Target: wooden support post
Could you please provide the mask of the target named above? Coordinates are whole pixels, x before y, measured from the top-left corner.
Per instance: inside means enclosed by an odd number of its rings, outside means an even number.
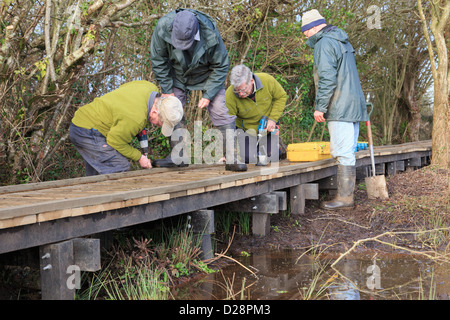
[[[282,211],[287,210],[287,195],[286,191],[274,191],[270,193],[273,194],[275,194],[277,196],[278,200],[279,211]]]
[[[100,239],[84,238],[77,238],[72,240],[73,244],[74,264],[76,265],[83,271],[95,272],[101,269]]]
[[[364,180],[368,175],[368,166],[362,166],[360,167],[356,167],[356,179],[359,180]]]
[[[420,157],[415,157],[417,158],[410,158],[406,160],[406,166],[409,167],[420,167],[422,165],[422,161]]]
[[[252,212],[269,213],[278,213],[279,208],[278,203],[279,203],[278,196],[274,193],[268,193],[248,198],[226,204],[221,207],[227,210],[235,212],[247,212],[254,213]]]
[[[212,243],[211,236],[214,232],[214,210],[199,210],[191,213],[191,222],[192,230],[195,236],[196,236],[200,243],[202,253],[201,254],[201,259],[203,260],[212,259],[214,255],[212,247]]]
[[[74,300],[75,289],[79,289],[80,271],[95,271],[100,270],[100,239],[94,239],[78,238],[62,242],[41,246],[39,250],[40,256],[41,292],[43,300]]]
[[[337,187],[337,176],[335,175],[321,179],[318,181],[319,185],[319,189],[326,190],[332,195],[336,193]]]
[[[421,156],[421,167],[423,167],[429,165],[429,158],[427,156],[423,156],[422,158]]]
[[[319,200],[319,184],[315,183],[311,183],[309,184],[303,184],[295,186],[290,188],[290,206],[292,214],[305,214],[305,200]]]
[[[254,235],[265,236],[270,233],[270,214],[274,214],[278,213],[279,209],[279,196],[274,193],[269,193],[247,199],[246,204],[251,206],[251,211],[246,212],[253,212],[252,217],[252,232]]]
[[[42,246],[40,248],[40,267],[42,300],[73,300],[75,293],[75,286],[69,288],[67,284],[67,271],[69,267],[74,265],[73,252],[73,242],[71,240]]]
[[[386,164],[386,171],[388,176],[391,176],[396,174],[397,170],[396,166],[396,162],[394,161],[395,162],[390,162]]]
[[[405,163],[402,159],[402,161],[398,161],[394,162],[396,163],[396,167],[397,171],[405,171]]]
[[[266,236],[270,231],[270,214],[275,214],[279,212],[281,202],[281,207],[285,207],[286,192],[276,191],[277,192],[272,192],[229,203],[222,206],[220,206],[226,210],[237,212],[245,212],[252,213],[252,231],[254,235]]]
[[[268,213],[256,213],[256,212],[252,214],[252,231],[253,235],[264,236],[268,235],[270,231],[270,214]]]
[[[258,212],[253,212],[252,217],[252,232],[254,235],[265,236],[270,233],[270,215],[278,213],[281,210],[287,210],[287,195],[285,191],[276,191],[263,195],[252,201],[263,199],[261,197],[265,199],[261,202],[265,205],[259,205],[258,202],[254,202],[254,210],[258,210]]]
[[[377,163],[379,164],[375,164],[375,167],[376,175],[385,175],[385,163]]]

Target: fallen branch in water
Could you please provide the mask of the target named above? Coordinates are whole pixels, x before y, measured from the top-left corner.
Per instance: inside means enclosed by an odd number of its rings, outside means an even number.
[[[238,264],[247,270],[253,275],[257,278],[258,278],[255,272],[244,266],[243,264],[236,260],[226,255],[226,252],[228,252],[233,240],[235,232],[235,227],[234,227],[232,235],[229,240],[228,245],[226,249],[220,253],[215,253],[216,258],[206,259],[208,260],[203,260],[204,263],[209,264],[222,258],[226,258]]]
[[[251,270],[235,259],[231,257],[227,256],[223,254],[217,254],[216,252],[216,256],[218,256],[220,258],[225,258],[229,259],[238,264],[242,267],[248,271],[254,276],[257,278],[259,278],[256,274],[256,273]]]
[[[340,260],[346,256],[363,243],[370,241],[373,241],[390,246],[396,249],[400,249],[411,253],[424,256],[432,260],[437,261],[444,263],[450,263],[450,255],[448,254],[441,255],[434,251],[418,251],[381,240],[382,237],[389,236],[391,237],[399,235],[410,234],[421,234],[442,231],[449,231],[450,227],[445,228],[440,228],[428,230],[420,231],[413,231],[391,232],[387,232],[378,235],[374,237],[363,239],[354,242],[353,246],[339,257],[331,266],[333,269]]]

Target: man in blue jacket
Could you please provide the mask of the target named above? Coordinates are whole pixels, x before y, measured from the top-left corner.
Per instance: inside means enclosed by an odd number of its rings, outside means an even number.
[[[355,162],[356,162],[354,153],[359,133],[359,122],[368,120],[365,100],[356,66],[353,47],[349,42],[348,36],[343,30],[331,25],[327,25],[325,20],[316,9],[305,12],[302,18],[302,31],[308,39],[306,44],[314,50],[314,76],[316,84],[316,93],[314,118],[318,122],[328,121],[328,127],[330,135],[330,141],[331,155],[337,160],[338,166],[337,178],[338,186],[338,194],[333,200],[321,203],[321,208],[331,210],[345,208],[352,208],[354,204],[354,192],[356,177]]]
[[[225,89],[224,85],[229,67],[228,54],[215,22],[211,17],[199,11],[188,9],[177,9],[163,16],[158,22],[152,35],[150,52],[151,52],[152,69],[161,87],[162,97],[170,95],[177,97],[185,106],[189,90],[202,90],[203,94],[198,104],[198,108],[207,108],[213,125],[222,132],[224,146],[236,144],[226,144],[226,137],[235,137],[235,115],[229,115],[225,102]],[[184,157],[180,164],[180,159],[173,159],[172,154],[166,158],[153,161],[156,167],[186,166],[191,156]],[[226,162],[226,170],[243,171],[247,170],[247,166],[242,163],[238,163],[235,151],[233,148],[233,163]],[[171,141],[171,149],[175,146],[176,142]],[[179,126],[184,127],[184,118]]]

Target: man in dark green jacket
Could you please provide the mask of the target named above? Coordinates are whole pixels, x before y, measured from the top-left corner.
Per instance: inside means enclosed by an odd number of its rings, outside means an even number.
[[[184,107],[186,102],[188,91],[195,90],[201,90],[203,95],[198,104],[198,108],[207,108],[213,125],[222,132],[224,142],[227,130],[234,133],[230,137],[234,135],[236,117],[229,114],[225,104],[225,90],[224,83],[227,76],[229,66],[227,50],[219,33],[215,22],[211,17],[199,11],[188,9],[178,9],[163,16],[158,22],[152,36],[150,51],[153,71],[161,87],[162,96],[173,95],[180,99]],[[156,167],[187,166],[191,155],[175,155],[171,153],[167,158],[154,161]],[[247,171],[245,164],[238,164],[234,155],[232,163],[227,162],[226,169],[236,171]],[[172,152],[177,142],[171,141]],[[184,120],[179,127],[185,127]]]
[[[314,118],[318,122],[328,121],[328,127],[330,134],[330,141],[331,155],[338,161],[338,171],[337,175],[338,185],[338,194],[334,200],[322,203],[322,208],[331,210],[343,208],[350,208],[354,207],[355,169],[355,157],[354,153],[359,133],[359,123],[368,119],[365,100],[356,66],[353,47],[349,42],[348,36],[343,30],[331,25],[327,25],[325,20],[316,9],[305,12],[302,18],[302,31],[308,39],[306,43],[314,50],[314,63],[316,87],[316,93]]]

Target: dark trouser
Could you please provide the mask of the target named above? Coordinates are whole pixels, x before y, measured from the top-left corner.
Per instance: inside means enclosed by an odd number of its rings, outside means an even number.
[[[262,155],[267,157],[268,162],[278,162],[281,156],[280,153],[279,135],[268,134],[262,137],[257,145],[257,137],[245,132],[241,129],[237,129],[238,140],[240,153],[240,158],[246,163],[250,164],[254,164],[258,163],[258,156]]]
[[[225,103],[225,89],[221,89],[211,101],[207,108],[212,124],[216,127],[226,125],[235,122],[236,116],[229,115],[228,110]],[[181,101],[184,109],[186,102],[187,98],[186,96],[186,92],[178,88],[174,87],[173,91],[176,97]]]
[[[71,123],[69,131],[69,138],[83,158],[85,165],[86,176],[89,176],[101,174],[105,174],[128,171],[130,168],[129,160],[122,155],[116,150],[107,144],[106,139],[101,133],[94,129],[87,129],[79,127]]]
[[[229,115],[225,102],[225,90],[222,88],[210,102],[207,108],[211,121],[215,127],[219,128],[224,127],[234,126],[236,116]],[[183,153],[172,155],[173,147],[182,141],[180,140],[176,141],[172,141],[172,138],[169,138],[171,150],[171,152],[165,159],[157,159],[152,162],[153,167],[181,167],[188,166],[190,161],[190,155],[183,155]],[[187,92],[178,88],[174,87],[173,90],[174,95],[180,100],[184,108],[187,101]],[[183,115],[183,120],[174,128],[176,129],[186,127],[185,122],[185,118]],[[177,158],[172,159],[172,156],[176,156]]]

